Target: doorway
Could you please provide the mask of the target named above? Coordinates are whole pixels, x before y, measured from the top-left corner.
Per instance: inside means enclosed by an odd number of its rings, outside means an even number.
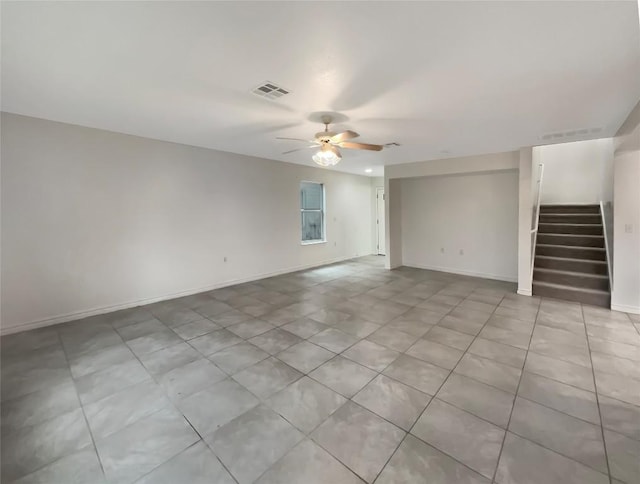
[[[377,187],[376,192],[376,216],[377,238],[377,255],[385,255],[386,252],[385,247],[385,202],[384,187]]]

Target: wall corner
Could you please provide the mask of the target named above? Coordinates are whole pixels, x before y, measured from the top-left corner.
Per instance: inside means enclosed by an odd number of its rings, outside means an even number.
[[[531,236],[531,227],[533,203],[532,184],[532,172],[533,152],[532,147],[526,147],[519,150],[519,212],[518,233],[518,288],[517,293],[521,295],[531,296],[532,292],[531,275],[531,259],[532,255]]]

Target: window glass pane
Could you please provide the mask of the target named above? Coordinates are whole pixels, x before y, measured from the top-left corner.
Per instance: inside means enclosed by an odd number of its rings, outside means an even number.
[[[319,210],[323,209],[323,188],[322,184],[306,182],[301,182],[301,209],[312,209]]]
[[[322,230],[322,212],[317,211],[311,212],[302,211],[302,241],[308,241],[321,240],[323,239]]]

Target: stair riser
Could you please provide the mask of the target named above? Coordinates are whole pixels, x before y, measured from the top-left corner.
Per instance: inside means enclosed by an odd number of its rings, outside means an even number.
[[[609,290],[608,281],[607,279],[569,274],[544,272],[542,271],[534,270],[534,281],[538,281],[570,286],[579,288],[594,289],[607,291]]]
[[[539,233],[554,233],[569,234],[592,235],[602,235],[603,233],[602,225],[574,225],[552,224],[539,223]]]
[[[537,285],[534,281],[532,291],[533,295],[561,299],[578,302],[586,304],[608,308],[610,307],[610,295],[606,294],[597,294],[585,293],[578,291],[569,289],[553,288]]]
[[[607,269],[606,265],[598,261],[582,260],[562,260],[548,259],[541,257],[536,257],[535,262],[535,268],[545,268],[559,270],[578,272],[590,274],[607,275]]]
[[[536,249],[536,254],[555,257],[561,257],[579,259],[584,259],[606,261],[606,254],[604,250],[588,248],[559,247],[547,247],[539,245]],[[540,235],[537,240],[540,241]]]
[[[600,210],[599,205],[540,205],[540,213],[582,213],[599,214]]]
[[[539,234],[537,238],[538,243],[542,244],[575,246],[584,247],[593,247],[604,248],[604,241],[603,237],[589,237],[577,235],[569,235]]]
[[[584,224],[592,224],[601,225],[602,221],[599,214],[590,215],[566,215],[544,214],[540,214],[540,223],[561,223]]]

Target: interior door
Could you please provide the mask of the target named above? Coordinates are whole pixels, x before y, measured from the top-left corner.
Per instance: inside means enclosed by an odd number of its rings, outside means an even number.
[[[377,223],[377,253],[380,255],[385,255],[385,207],[384,188],[378,187],[376,190]]]

